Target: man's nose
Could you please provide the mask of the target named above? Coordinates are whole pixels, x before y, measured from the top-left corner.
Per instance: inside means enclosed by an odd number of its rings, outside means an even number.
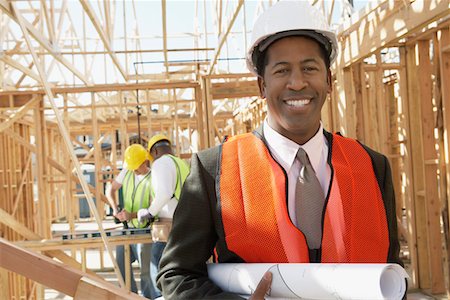
[[[309,84],[301,71],[302,70],[295,70],[293,71],[292,71],[289,77],[287,85],[287,88],[294,90],[301,90],[307,86]]]

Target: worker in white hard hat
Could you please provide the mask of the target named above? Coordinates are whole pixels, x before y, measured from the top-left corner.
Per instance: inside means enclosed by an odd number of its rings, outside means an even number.
[[[109,203],[113,211],[113,216],[126,225],[126,228],[147,228],[151,224],[150,220],[138,220],[137,215],[138,210],[142,208],[149,208],[151,199],[151,172],[149,163],[150,157],[145,148],[139,144],[133,144],[126,148],[124,155],[125,166],[113,181],[110,188],[106,194]],[[152,246],[150,242],[143,244],[134,244],[130,245],[130,288],[132,292],[138,293],[138,291],[131,264],[137,260],[140,264],[140,280],[141,292],[143,296],[149,299],[155,299],[159,296],[159,292],[151,280],[150,275],[150,257]],[[122,275],[125,279],[125,266],[124,245],[118,245],[116,248],[116,259]],[[121,188],[124,208],[120,211],[116,199],[116,194]]]
[[[215,263],[400,263],[395,208],[395,199],[390,168],[387,158],[352,139],[326,131],[321,121],[321,108],[332,89],[330,65],[337,56],[338,47],[335,34],[329,29],[323,15],[306,1],[280,1],[269,8],[258,18],[254,26],[251,46],[246,56],[248,68],[257,76],[261,96],[267,101],[267,116],[260,128],[252,132],[228,138],[222,145],[194,154],[191,159],[191,171],[185,183],[174,218],[172,231],[161,261],[158,282],[166,299],[241,299],[241,297],[219,287],[228,287],[228,281],[219,285],[208,277],[207,262],[212,256]],[[267,272],[256,287],[252,282],[249,287],[253,292],[249,299],[263,299],[271,286],[272,274]]]

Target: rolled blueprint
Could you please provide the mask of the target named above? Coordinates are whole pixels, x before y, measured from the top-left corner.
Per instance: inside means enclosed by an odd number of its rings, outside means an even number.
[[[285,264],[255,263],[251,264],[243,263],[235,263],[231,264],[208,264],[208,270],[209,278],[225,291],[241,295],[248,298],[254,290],[266,271],[272,272],[273,276],[271,288],[267,299],[372,299],[402,299],[406,289],[405,278],[409,277],[401,265],[393,264]]]

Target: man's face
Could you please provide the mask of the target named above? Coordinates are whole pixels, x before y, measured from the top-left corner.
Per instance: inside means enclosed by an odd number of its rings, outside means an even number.
[[[145,162],[143,163],[133,172],[137,175],[143,175],[147,174],[148,170],[148,165],[147,167],[148,162],[147,161],[143,161]]]
[[[330,74],[321,55],[320,45],[311,39],[300,36],[293,36],[280,39],[271,44],[267,51],[267,63],[263,77],[258,78],[259,85],[262,96],[267,99],[268,111],[268,121],[271,127],[284,136],[300,144],[307,142],[317,131],[320,125],[321,111],[327,95],[331,91]]]

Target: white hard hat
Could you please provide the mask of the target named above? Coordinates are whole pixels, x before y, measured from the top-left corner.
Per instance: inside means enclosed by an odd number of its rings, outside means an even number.
[[[301,35],[310,37],[315,39],[325,47],[329,54],[330,64],[334,61],[337,55],[338,45],[336,35],[329,27],[322,13],[305,0],[294,1],[279,1],[261,14],[256,21],[253,27],[252,38],[252,42],[247,54],[246,60],[247,66],[251,72],[257,75],[257,67],[256,65],[259,54],[275,41],[283,37],[294,35]]]

